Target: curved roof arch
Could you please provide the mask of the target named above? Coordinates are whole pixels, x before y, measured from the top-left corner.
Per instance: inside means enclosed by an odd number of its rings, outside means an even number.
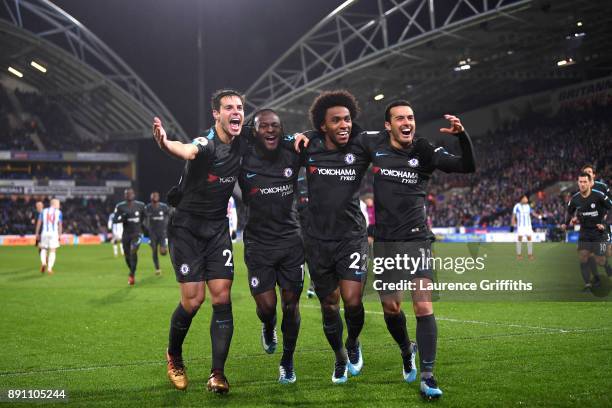
[[[307,115],[308,107],[314,96],[323,89],[347,88],[360,99],[364,113],[375,113],[380,120],[381,103],[373,101],[374,95],[383,94],[385,99],[402,97],[418,103],[419,118],[429,120],[435,111],[438,116],[445,111],[461,112],[510,97],[551,88],[586,79],[591,75],[603,75],[588,71],[597,57],[603,64],[606,51],[607,27],[610,22],[610,4],[580,0],[458,0],[451,2],[443,0],[385,0],[369,1],[347,0],[322,20],[280,57],[246,92],[248,107],[258,109],[269,106],[282,113],[287,128],[308,126]],[[576,33],[576,20],[584,17],[587,34],[585,42],[588,46],[573,47],[565,37]],[[555,62],[576,53],[586,63],[559,70]]]
[[[186,133],[171,113],[156,95],[130,67],[107,45],[75,18],[48,0],[5,0],[0,7],[0,48],[4,49],[0,56],[0,64],[14,67],[25,74],[19,80],[47,95],[67,110],[75,123],[95,135],[102,135],[107,139],[130,139],[149,136],[152,117],[158,115],[164,118],[169,132],[184,140],[188,140]],[[35,61],[48,69],[44,74],[31,67],[31,61]]]

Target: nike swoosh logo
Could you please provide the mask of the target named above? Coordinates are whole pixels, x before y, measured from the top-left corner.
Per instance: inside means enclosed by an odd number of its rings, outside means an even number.
[[[248,178],[252,178],[256,176],[256,173],[247,173],[246,176]]]
[[[376,157],[384,156],[388,156],[390,154],[386,153],[376,152]]]
[[[225,163],[224,161],[222,162],[215,162],[214,165],[216,167],[223,165]]]
[[[309,157],[308,162],[310,162],[311,163],[316,161],[312,158],[310,158]]]

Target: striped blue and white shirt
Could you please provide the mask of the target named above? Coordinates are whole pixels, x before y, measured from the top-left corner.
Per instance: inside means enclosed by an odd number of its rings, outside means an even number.
[[[516,217],[517,227],[522,228],[526,227],[531,228],[531,212],[532,210],[529,204],[524,204],[518,203],[514,206],[513,213]]]
[[[39,219],[42,223],[42,227],[41,234],[52,233],[59,233],[59,223],[62,222],[62,214],[61,210],[51,207],[49,207],[44,209],[39,215]]]

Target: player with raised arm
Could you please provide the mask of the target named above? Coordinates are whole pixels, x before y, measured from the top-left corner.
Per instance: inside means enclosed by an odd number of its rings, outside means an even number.
[[[159,192],[155,191],[150,194],[150,203],[146,205],[145,209],[146,219],[146,223],[149,232],[150,244],[152,251],[152,257],[156,272],[155,273],[159,276],[161,272],[158,255],[158,247],[159,249],[159,253],[164,257],[168,251],[167,225],[170,214],[170,207],[166,204],[160,201],[160,197]]]
[[[585,285],[583,290],[587,291],[598,285],[600,281],[597,271],[597,265],[603,266],[605,261],[605,255],[609,239],[608,233],[605,223],[606,214],[612,207],[612,201],[602,192],[592,188],[592,178],[589,173],[581,172],[578,178],[579,191],[573,195],[568,203],[566,220],[561,227],[565,230],[571,222],[575,215],[580,224],[580,228],[578,244],[578,253],[581,274]],[[593,254],[596,263],[593,268],[589,263],[589,258]],[[593,274],[593,280],[590,279]]]
[[[295,201],[298,175],[302,160],[294,151],[280,147],[283,130],[279,117],[273,110],[265,109],[254,113],[254,141],[249,147],[243,161],[239,180],[243,201],[247,208],[247,220],[243,237],[245,245],[244,259],[248,269],[249,286],[256,303],[256,312],[262,324],[261,340],[265,352],[272,355],[277,347],[276,324],[277,295],[276,286],[280,288],[282,315],[281,329],[283,337],[283,351],[279,367],[279,383],[284,384],[294,383],[296,379],[293,358],[300,326],[299,298],[303,288],[304,276],[304,250],[298,222]]]
[[[324,333],[336,357],[331,383],[338,384],[347,382],[349,370],[352,376],[360,375],[364,362],[359,337],[364,323],[363,292],[367,271],[367,259],[368,247],[365,220],[360,208],[359,189],[362,178],[369,164],[369,157],[360,146],[352,142],[359,132],[353,122],[359,111],[355,97],[345,90],[324,92],[317,96],[310,108],[310,117],[314,132],[305,150],[305,163],[307,167],[308,195],[307,222],[304,236],[307,264],[321,307]],[[340,297],[343,302],[348,335],[343,345],[343,324],[340,314]]]
[[[109,215],[107,227],[111,235],[110,239],[113,249],[113,253],[116,258],[118,255],[118,251],[120,250],[122,256],[125,256],[124,250],[121,244],[123,232],[123,224],[115,221],[115,216],[114,218],[115,213],[114,212]]]
[[[167,354],[167,375],[177,389],[186,389],[188,381],[182,356],[182,346],[193,318],[204,301],[207,286],[211,298],[212,314],[210,329],[212,348],[212,365],[207,387],[209,391],[224,394],[230,390],[224,371],[234,329],[231,296],[234,269],[227,215],[227,205],[239,173],[243,153],[240,138],[244,117],[242,94],[233,90],[222,90],[214,93],[212,100],[212,113],[215,120],[215,125],[201,136],[186,144],[168,139],[160,119],[155,118],[153,125],[153,135],[160,148],[172,156],[186,161],[180,184],[169,195],[169,204],[177,208],[169,221],[168,234],[171,258],[180,288],[180,301],[171,318]]]
[[[602,192],[612,201],[612,191],[603,179],[596,180],[595,166],[592,164],[585,164],[580,171],[590,174],[593,183],[592,188]],[[608,232],[611,239],[606,252],[605,264],[604,265],[607,274],[610,278],[612,275],[612,268],[609,264],[609,260],[612,256],[612,211],[609,211],[607,215],[606,221],[608,225]],[[591,268],[596,268],[596,263],[594,258],[590,256],[589,261]]]
[[[128,286],[135,286],[135,275],[137,266],[138,258],[137,254],[141,241],[142,228],[145,216],[145,203],[135,200],[135,194],[133,188],[129,188],[124,191],[124,196],[125,200],[116,205],[113,215],[113,219],[115,223],[121,223],[123,226],[123,231],[121,241],[124,255],[126,263],[129,269]]]
[[[385,112],[385,132],[381,132],[380,136],[368,139],[367,150],[371,153],[374,178],[375,217],[376,221],[374,257],[394,257],[398,254],[408,254],[412,257],[418,258],[425,254],[426,259],[430,259],[433,236],[426,223],[425,203],[427,186],[433,172],[437,169],[447,172],[469,173],[475,171],[475,162],[471,140],[465,131],[459,118],[452,115],[444,115],[451,125],[439,131],[457,137],[461,150],[461,156],[454,156],[441,147],[436,147],[424,138],[415,137],[416,121],[411,104],[405,100],[396,100],[387,106]],[[379,291],[387,328],[400,348],[403,360],[403,376],[405,381],[410,382],[416,379],[415,353],[418,346],[421,374],[420,392],[424,397],[429,399],[441,397],[442,392],[433,376],[437,345],[437,329],[430,292],[426,287],[434,279],[431,265],[426,264],[410,272],[410,278],[417,286],[411,293],[414,313],[417,321],[416,334],[416,345],[409,340],[405,316],[401,308],[401,292]]]
[[[49,275],[53,275],[53,269],[56,259],[56,251],[60,244],[60,238],[62,234],[63,220],[63,215],[60,209],[60,200],[55,198],[50,201],[50,206],[42,210],[39,214],[35,229],[36,239],[39,243],[40,251],[41,269],[41,273],[44,273],[46,268]]]
[[[516,228],[517,241],[516,246],[517,259],[519,260],[523,259],[522,253],[522,242],[524,236],[527,241],[528,256],[531,261],[533,258],[533,242],[532,244],[533,231],[531,223],[531,215],[532,211],[527,194],[523,194],[520,199],[520,202],[515,204],[513,208],[511,221],[512,227]]]

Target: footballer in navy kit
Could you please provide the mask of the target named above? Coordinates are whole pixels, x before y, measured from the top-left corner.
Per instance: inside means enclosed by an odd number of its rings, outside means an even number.
[[[262,323],[262,344],[266,353],[272,354],[277,347],[276,324],[276,308],[277,304],[276,285],[280,287],[282,310],[283,314],[281,328],[283,335],[283,353],[279,368],[279,382],[283,384],[296,382],[293,360],[293,356],[300,325],[299,298],[303,288],[304,276],[304,252],[295,203],[298,173],[301,165],[301,157],[292,150],[281,147],[283,131],[279,116],[269,108],[254,113],[254,139],[244,156],[239,181],[242,193],[242,199],[247,208],[247,220],[243,237],[245,245],[244,259],[248,269],[249,286],[256,303],[256,312]]]
[[[587,164],[582,167],[581,171],[590,175],[592,179],[592,189],[603,192],[612,202],[612,191],[603,179],[596,180],[595,166],[592,164]],[[612,256],[612,210],[609,210],[606,219],[607,228],[610,239],[605,256],[605,262],[604,267],[608,276],[612,276],[612,266],[609,265],[609,260]],[[594,257],[589,257],[589,265],[596,271],[597,265]]]
[[[243,98],[238,92],[231,90],[221,90],[214,93],[211,104],[216,125],[189,144],[173,141],[169,141],[159,119],[155,118],[153,126],[153,135],[160,148],[171,155],[186,161],[179,187],[173,189],[168,200],[176,209],[169,222],[168,235],[171,258],[181,290],[181,300],[171,318],[167,358],[169,379],[177,389],[186,389],[188,382],[182,357],[182,345],[193,318],[204,301],[206,286],[209,292],[213,309],[210,330],[212,349],[212,365],[207,387],[209,391],[223,394],[229,392],[229,384],[224,373],[224,369],[233,333],[233,316],[230,296],[234,273],[233,255],[227,216],[228,202],[239,174],[243,150],[241,132],[244,119]]]
[[[606,228],[605,217],[612,207],[612,200],[603,192],[592,188],[592,179],[590,173],[582,172],[578,178],[579,191],[573,195],[568,203],[566,220],[562,226],[563,230],[570,224],[575,214],[580,226],[578,245],[578,253],[581,273],[585,284],[584,289],[589,290],[601,282],[597,272],[597,264],[603,266],[605,262],[605,256],[610,234]],[[595,258],[596,264],[594,269],[589,264],[589,259],[591,255]],[[591,282],[591,273],[594,277]]]
[[[449,128],[440,129],[441,132],[454,135],[458,139],[461,150],[461,156],[452,155],[442,147],[436,147],[426,140],[415,136],[416,124],[413,109],[408,101],[398,100],[388,104],[385,113],[385,131],[372,136],[361,135],[356,141],[371,155],[374,179],[375,214],[376,224],[374,239],[374,258],[393,258],[406,254],[415,259],[430,259],[433,236],[426,223],[426,202],[427,186],[433,172],[437,169],[447,172],[468,173],[475,171],[475,160],[471,141],[458,118],[451,115],[444,116],[451,123]],[[406,327],[406,319],[401,307],[402,292],[397,291],[379,290],[387,329],[400,347],[403,361],[403,377],[406,382],[416,381],[415,357],[418,343],[421,373],[421,394],[427,398],[438,398],[442,393],[433,376],[433,366],[435,361],[437,342],[437,329],[431,299],[431,292],[422,288],[433,280],[433,271],[429,263],[413,270],[385,271],[396,278],[407,278],[416,283],[416,289],[412,293],[413,307],[417,322],[416,334],[417,343],[410,342]]]
[[[137,254],[141,240],[142,228],[145,216],[145,203],[135,200],[135,195],[134,190],[130,188],[125,190],[124,194],[125,200],[116,205],[113,215],[114,222],[123,224],[122,244],[124,256],[129,269],[128,285],[133,286],[135,283],[135,275],[138,259]]]
[[[152,251],[153,262],[156,270],[157,276],[161,274],[158,255],[158,247],[160,255],[166,255],[168,251],[167,226],[170,214],[170,207],[166,204],[160,201],[160,197],[159,192],[155,191],[150,194],[151,202],[145,206],[146,223],[149,233],[150,243]]]
[[[362,297],[367,271],[367,259],[368,247],[365,219],[361,211],[359,201],[359,190],[362,178],[369,164],[369,157],[360,146],[352,142],[358,131],[353,122],[359,111],[355,97],[346,90],[322,92],[314,101],[310,109],[311,122],[314,130],[304,152],[309,196],[306,217],[308,221],[304,233],[306,256],[310,274],[321,305],[324,333],[336,357],[332,380],[334,384],[346,383],[349,371],[354,377],[360,373],[364,363],[359,338],[364,322],[364,311]],[[340,297],[344,304],[344,313],[348,335],[343,345],[343,324],[340,314]]]

